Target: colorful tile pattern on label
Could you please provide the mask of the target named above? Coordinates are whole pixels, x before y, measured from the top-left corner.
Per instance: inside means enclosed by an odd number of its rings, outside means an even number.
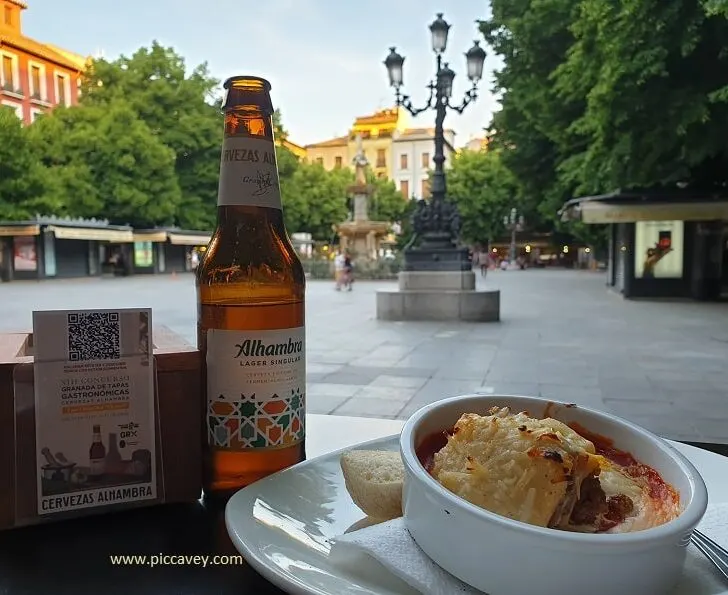
[[[209,443],[216,447],[238,450],[242,449],[292,446],[303,439],[305,431],[305,395],[296,389],[291,396],[281,397],[276,395],[274,399],[260,402],[254,393],[249,396],[241,395],[240,400],[232,401],[215,400],[208,403],[208,417]]]
[[[246,331],[209,329],[207,335],[207,412],[208,444],[214,448],[236,450],[293,446],[304,439],[306,382],[305,355],[305,327],[284,329]]]

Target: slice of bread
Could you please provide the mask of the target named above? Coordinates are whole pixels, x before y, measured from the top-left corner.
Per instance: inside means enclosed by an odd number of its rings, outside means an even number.
[[[355,504],[368,515],[377,519],[388,520],[398,517],[402,515],[402,508],[401,504],[404,475],[404,467],[399,452],[389,451],[356,450],[343,453],[340,462],[344,477],[347,490]]]

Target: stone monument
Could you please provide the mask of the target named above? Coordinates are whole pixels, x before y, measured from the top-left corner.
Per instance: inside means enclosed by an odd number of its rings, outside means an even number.
[[[368,203],[373,190],[372,186],[366,182],[366,170],[368,162],[363,150],[361,135],[357,135],[357,152],[353,159],[355,170],[355,183],[346,190],[353,196],[353,217],[349,220],[334,226],[340,238],[340,246],[341,250],[350,252],[358,260],[377,260],[379,256],[379,251],[381,240],[388,232],[390,223],[370,220],[368,214]]]
[[[438,195],[428,201],[420,200],[412,217],[413,228],[417,239],[421,239],[419,247],[405,249],[405,266],[398,276],[398,289],[377,290],[377,318],[382,320],[411,321],[449,321],[500,322],[500,290],[476,290],[476,279],[466,248],[458,246],[461,221],[456,207],[444,199],[444,192],[441,188]],[[444,189],[444,176],[440,183]]]

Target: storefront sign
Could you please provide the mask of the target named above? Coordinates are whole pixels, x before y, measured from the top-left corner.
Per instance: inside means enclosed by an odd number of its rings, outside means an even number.
[[[151,327],[151,309],[123,309],[117,310],[50,311],[33,313],[35,360],[34,364],[38,515],[44,515],[157,498],[156,438]]]
[[[562,220],[577,219],[589,224],[596,224],[643,221],[663,221],[668,222],[677,220],[686,221],[719,220],[728,218],[728,201],[722,202],[694,202],[661,204],[657,203],[640,205],[636,204],[613,204],[594,201],[586,201],[565,211],[562,216]]]
[[[37,271],[37,260],[36,237],[13,237],[14,259],[13,267],[15,271]]]
[[[153,246],[152,242],[146,241],[142,242],[136,241],[134,244],[134,263],[136,267],[153,267]]]
[[[683,274],[684,240],[684,221],[654,221],[644,222],[635,222],[635,278],[681,278]]]

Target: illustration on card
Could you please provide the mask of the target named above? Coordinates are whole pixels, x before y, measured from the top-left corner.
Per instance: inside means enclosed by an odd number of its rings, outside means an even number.
[[[50,496],[77,491],[150,482],[152,473],[151,454],[147,448],[139,448],[134,438],[139,425],[132,422],[120,424],[109,424],[110,432],[103,434],[101,424],[93,424],[87,456],[76,460],[69,460],[62,451],[54,452],[47,445],[40,450],[45,463],[41,465],[42,496]]]

